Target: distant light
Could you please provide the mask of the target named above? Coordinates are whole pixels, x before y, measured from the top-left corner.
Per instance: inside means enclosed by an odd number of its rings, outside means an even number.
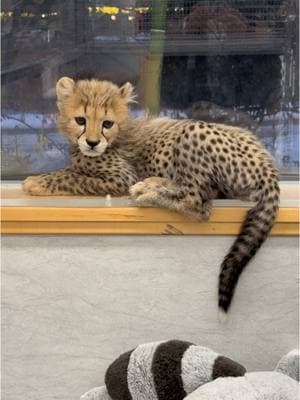
[[[132,16],[128,16],[128,20],[131,21],[135,19],[135,17],[131,15]]]
[[[145,13],[149,11],[149,7],[137,7],[136,6],[135,11],[142,14],[143,13]]]
[[[41,18],[45,18],[46,16],[46,14],[41,14]]]
[[[7,11],[9,12],[0,12],[0,16],[3,17],[12,17],[13,16],[13,12],[11,11]]]
[[[119,13],[119,8],[115,6],[106,6],[100,7],[98,6],[94,9],[96,9],[96,13],[98,13],[109,14],[114,15]]]
[[[33,13],[23,12],[22,14],[21,12],[21,17],[34,17],[34,14]]]
[[[116,16],[115,15],[111,15],[111,20],[115,21],[116,20]]]

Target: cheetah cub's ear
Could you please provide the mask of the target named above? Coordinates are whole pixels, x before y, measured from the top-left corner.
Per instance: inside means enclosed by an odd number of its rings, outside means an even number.
[[[57,97],[59,102],[64,100],[68,97],[69,97],[73,94],[74,90],[75,83],[74,80],[68,77],[63,77],[59,79],[56,85],[56,91]]]
[[[119,88],[121,97],[128,103],[135,102],[135,100],[134,100],[136,96],[137,95],[133,94],[134,89],[133,85],[129,82],[128,82]]]

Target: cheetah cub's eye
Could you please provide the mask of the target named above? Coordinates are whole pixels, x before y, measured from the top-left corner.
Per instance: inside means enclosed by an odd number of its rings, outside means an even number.
[[[110,129],[114,124],[114,122],[112,121],[107,120],[103,121],[103,127],[107,129]]]
[[[85,125],[86,123],[86,119],[83,117],[75,117],[75,120],[78,125]]]

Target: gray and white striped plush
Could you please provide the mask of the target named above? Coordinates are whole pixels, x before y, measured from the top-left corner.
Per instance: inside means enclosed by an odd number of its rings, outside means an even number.
[[[233,378],[229,377],[220,378],[196,389],[194,392],[187,396],[185,400],[275,400],[298,400],[300,397],[299,376],[299,350],[293,350],[282,358],[279,362],[275,371],[257,372],[246,373],[243,377],[237,377]]]
[[[126,353],[118,358],[109,368],[107,374],[112,376],[106,377],[114,396],[110,396],[105,386],[93,389],[82,396],[81,400],[116,400],[121,399],[144,400],[175,400],[181,398],[184,391],[187,395],[183,399],[188,400],[296,400],[300,399],[299,374],[299,350],[293,350],[280,360],[275,371],[247,373],[243,376],[236,376],[243,374],[244,369],[240,365],[217,354],[211,350],[201,346],[196,346],[186,342],[176,341],[151,343],[139,346],[133,351]],[[224,378],[219,376],[227,360],[229,369],[223,369]],[[235,376],[225,376],[231,373],[235,372]],[[175,390],[172,389],[171,385],[175,385]],[[117,382],[118,377],[121,384]],[[161,376],[156,376],[157,372]],[[128,385],[123,384],[128,381]]]
[[[246,370],[239,364],[205,347],[196,345],[185,341],[171,340],[171,341],[148,343],[139,346],[135,349],[123,354],[110,365],[106,373],[105,379],[106,387],[96,388],[82,396],[80,400],[181,400],[200,386],[219,377],[228,376],[243,376]]]
[[[194,392],[187,396],[185,400],[268,400],[299,400],[299,383],[290,377],[281,373],[274,371],[268,371],[266,372],[258,372],[246,373],[245,376],[232,378],[230,377],[224,378],[220,378],[216,380],[198,388]]]

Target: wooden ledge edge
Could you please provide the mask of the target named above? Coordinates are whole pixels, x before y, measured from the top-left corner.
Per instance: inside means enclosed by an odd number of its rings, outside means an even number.
[[[248,208],[236,208],[222,207],[213,209],[210,220],[206,222],[199,222],[185,217],[177,213],[165,209],[128,207],[122,208],[101,208],[41,207],[1,207],[1,233],[6,234],[87,234],[162,235],[234,235],[239,232],[240,226],[245,217]],[[299,231],[299,208],[281,208],[278,213],[277,220],[270,235],[298,236]]]

